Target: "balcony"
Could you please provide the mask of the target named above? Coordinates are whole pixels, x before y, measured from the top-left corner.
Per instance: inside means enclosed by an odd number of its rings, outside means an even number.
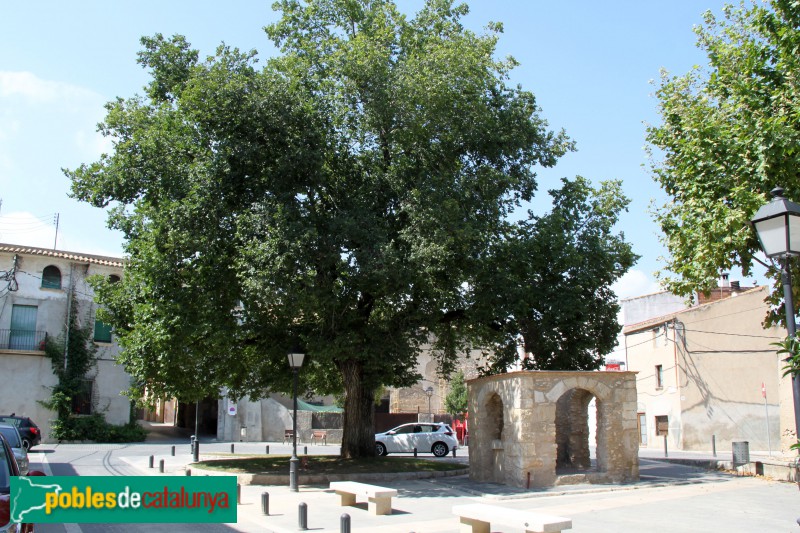
[[[42,331],[7,330],[0,330],[0,350],[7,351],[44,351],[44,347],[48,332]]]

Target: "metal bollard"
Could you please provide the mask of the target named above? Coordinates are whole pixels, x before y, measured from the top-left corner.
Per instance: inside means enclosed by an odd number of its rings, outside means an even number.
[[[262,492],[261,497],[262,514],[267,515],[269,515],[269,493],[267,492]]]
[[[230,448],[232,455],[234,452],[234,445],[232,442]]]
[[[238,484],[237,482],[237,505],[241,505],[242,504],[241,489],[241,484]]]
[[[155,456],[151,455],[149,457],[149,468],[154,468],[154,457]]]
[[[164,459],[161,459],[159,463],[159,471],[160,473],[164,473],[164,463],[165,463]]]
[[[307,505],[305,502],[301,502],[298,507],[298,513],[299,529],[304,530],[308,530],[307,521]]]
[[[716,436],[712,434],[712,453],[713,457],[716,457],[717,456],[716,451]]]
[[[351,520],[350,515],[346,513],[341,515],[340,520],[340,533],[351,533]]]
[[[171,455],[174,456],[175,456],[176,452],[176,447],[173,445],[171,448]]]
[[[456,455],[456,449],[455,447],[452,451],[452,455],[455,459]]]
[[[663,436],[664,440],[664,457],[667,458],[668,456],[668,452],[667,435],[665,435]]]
[[[308,454],[308,450],[307,446],[304,446],[303,452],[305,456],[306,455]]]
[[[413,454],[415,458],[418,456],[418,451],[416,447],[413,450]]]
[[[199,441],[195,441],[194,445],[193,456],[193,462],[199,462],[199,450],[200,446]]]
[[[192,475],[191,473],[191,469],[189,468],[187,468],[185,474],[186,476],[190,476]]]
[[[270,448],[268,444],[266,447],[266,455],[269,455],[270,451]]]

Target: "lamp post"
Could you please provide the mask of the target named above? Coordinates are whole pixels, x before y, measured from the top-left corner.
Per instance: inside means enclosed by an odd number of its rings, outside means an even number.
[[[292,352],[288,354],[289,364],[293,372],[293,425],[292,436],[293,442],[292,455],[290,459],[290,469],[289,486],[291,491],[298,492],[297,471],[297,464],[299,460],[297,456],[297,392],[298,372],[303,363],[305,353]]]
[[[431,398],[433,394],[434,390],[432,386],[428,386],[424,391],[426,394],[428,398],[428,405],[429,409],[428,410],[429,414],[432,414],[431,407]]]
[[[779,186],[771,191],[773,199],[759,209],[751,219],[751,223],[755,229],[761,246],[766,256],[771,259],[777,259],[780,268],[784,293],[784,303],[788,336],[793,339],[796,334],[796,326],[790,272],[789,258],[793,255],[800,255],[800,205],[786,199],[783,195],[784,190]],[[800,439],[800,375],[793,375],[792,380],[796,434]]]

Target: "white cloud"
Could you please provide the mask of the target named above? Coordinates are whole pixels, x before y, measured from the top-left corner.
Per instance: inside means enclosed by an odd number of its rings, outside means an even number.
[[[653,277],[640,270],[632,269],[625,274],[611,287],[620,300],[621,299],[650,294],[662,291],[663,289]]]
[[[96,94],[86,89],[66,83],[41,79],[31,72],[24,72],[0,71],[0,98],[7,98],[20,97],[32,103],[46,103],[66,100],[70,101],[75,100],[94,99]]]

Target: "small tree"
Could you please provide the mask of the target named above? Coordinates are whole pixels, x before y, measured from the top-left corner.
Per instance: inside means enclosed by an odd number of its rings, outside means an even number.
[[[455,415],[463,415],[467,410],[468,406],[467,395],[467,390],[463,371],[459,371],[452,376],[449,390],[445,398],[445,407],[448,413]]]

